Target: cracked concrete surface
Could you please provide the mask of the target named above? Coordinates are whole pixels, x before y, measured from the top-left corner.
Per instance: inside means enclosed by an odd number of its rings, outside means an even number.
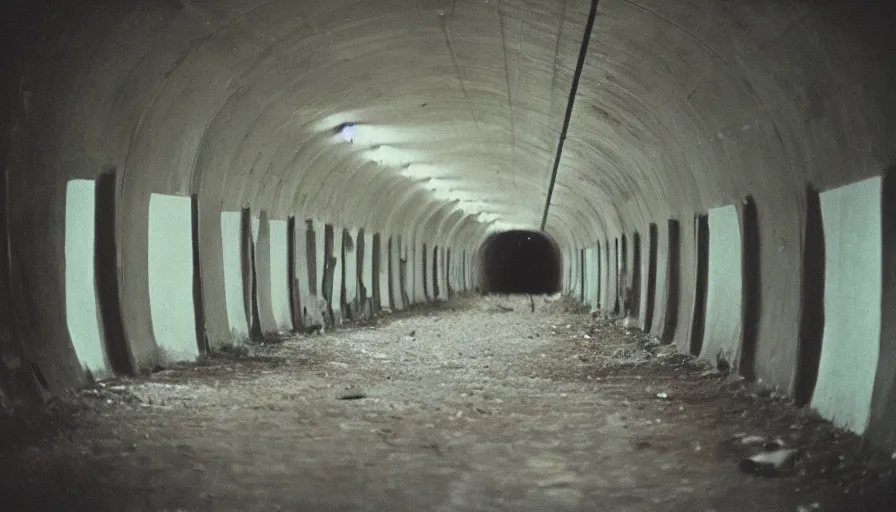
[[[748,401],[725,391],[735,385],[704,366],[661,347],[658,353],[679,365],[660,369],[635,348],[646,337],[540,302],[532,315],[528,298],[459,299],[432,313],[399,316],[382,324],[287,340],[281,344],[254,347],[251,355],[213,358],[130,381],[111,381],[81,393],[73,425],[49,441],[25,443],[6,457],[3,496],[18,510],[437,510],[792,511],[843,494],[843,487],[811,473],[764,480],[738,471],[739,454],[728,445],[735,434],[780,435],[797,447],[809,424],[785,403]]]

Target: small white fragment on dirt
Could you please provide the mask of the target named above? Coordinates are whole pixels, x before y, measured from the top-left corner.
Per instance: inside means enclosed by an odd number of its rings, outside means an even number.
[[[584,339],[593,339],[588,334],[584,334]]]
[[[793,458],[796,453],[796,449],[783,449],[779,450],[762,452],[741,461],[740,466],[742,471],[756,474],[760,476],[776,476],[782,468],[788,464]]]
[[[664,392],[661,392],[656,394],[656,397],[660,399],[666,399],[668,398],[668,394]]]
[[[809,512],[815,510],[819,510],[821,507],[820,503],[816,502],[815,502],[805,506],[798,506],[797,508],[797,512]]]
[[[567,324],[566,327],[567,329],[571,328],[571,324]]]
[[[458,411],[455,416],[458,418],[461,418],[463,415],[463,411]]]
[[[765,442],[766,438],[763,436],[753,435],[751,436],[742,436],[740,443],[746,445],[753,444],[757,444]],[[734,436],[737,437],[739,436]]]

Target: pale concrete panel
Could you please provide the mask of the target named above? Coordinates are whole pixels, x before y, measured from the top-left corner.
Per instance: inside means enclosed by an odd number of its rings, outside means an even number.
[[[303,223],[297,222],[296,242],[297,246],[295,265],[299,283],[301,307],[301,313],[305,326],[323,325],[323,316],[318,303],[318,296],[320,288],[320,274],[317,273],[318,269],[317,259],[319,255],[317,248],[317,240],[314,222],[306,219]],[[309,243],[309,232],[312,236],[313,244]],[[312,259],[313,265],[309,265],[309,255]]]
[[[696,216],[689,220],[680,222],[680,279],[678,317],[673,341],[682,353],[689,353],[690,347],[697,286],[697,241],[698,219]]]
[[[871,401],[879,354],[881,327],[882,274],[881,205],[881,177],[876,177],[822,193],[820,197],[825,237],[825,325],[817,380],[811,404],[820,414],[838,426],[860,434],[866,430],[870,414]]]
[[[373,234],[365,231],[364,238],[364,255],[362,273],[362,278],[366,291],[365,300],[372,298],[373,288],[373,254]]]
[[[315,242],[316,288],[317,292],[315,296],[321,312],[325,311],[323,304],[325,301],[323,293],[323,284],[325,276],[326,255],[325,252],[325,223],[313,219]]]
[[[282,331],[292,330],[292,319],[289,296],[289,275],[287,221],[275,220],[269,220],[270,240],[270,274],[271,306],[278,329]]]
[[[661,336],[666,322],[668,291],[668,266],[669,236],[667,223],[658,223],[658,235],[656,277],[656,286],[654,308],[654,314],[650,332],[655,336]]]
[[[333,282],[332,297],[330,306],[337,323],[341,323],[343,319],[342,308],[342,300],[344,296],[344,290],[343,269],[344,265],[343,248],[343,229],[333,224],[333,232],[334,236],[333,243],[333,253],[334,261]]]
[[[105,360],[105,352],[100,328],[95,283],[95,182],[91,180],[72,180],[67,183],[66,196],[65,233],[65,293],[66,315],[68,330],[75,352],[82,367],[87,369],[97,378],[105,377],[111,372]]]
[[[585,250],[585,263],[584,267],[585,281],[585,299],[592,309],[596,308],[597,304],[597,293],[596,289],[597,283],[596,250],[594,247],[590,247]]]
[[[433,262],[431,245],[421,245],[421,251],[423,251],[423,256],[420,260],[422,267],[422,275],[423,285],[425,293],[425,297],[427,301],[434,299],[433,293],[434,289],[432,275],[432,268]],[[425,261],[425,265],[421,262]]]
[[[350,243],[347,242],[344,249],[344,273],[345,279],[344,284],[346,304],[353,305],[358,295],[357,257],[357,238],[358,232],[355,228],[347,230],[350,239]]]
[[[308,258],[307,223],[297,217],[296,222],[294,271],[297,279],[298,293],[301,308],[300,315],[306,326],[310,325],[308,311],[312,301],[309,284]]]
[[[562,252],[562,284],[561,288],[563,293],[567,294],[571,293],[571,277],[572,263],[569,250],[565,248]]]
[[[439,299],[445,299],[448,297],[447,288],[447,283],[446,274],[447,270],[446,263],[446,252],[445,247],[440,245],[441,246],[437,246],[436,254],[437,262],[437,271]]]
[[[706,310],[704,338],[700,357],[712,361],[722,358],[736,367],[735,362],[738,356],[742,330],[742,243],[737,208],[732,205],[709,210],[709,253]]]
[[[606,310],[610,308],[609,299],[610,288],[609,284],[611,280],[610,274],[609,253],[607,244],[603,241],[598,241],[601,245],[601,249],[599,252],[599,263],[601,267],[601,272],[602,276],[600,289],[602,309]]]
[[[609,240],[608,247],[608,292],[607,296],[606,309],[612,312],[615,308],[619,295],[619,252],[617,243],[620,239],[614,238]]]
[[[402,300],[406,307],[411,305],[409,293],[408,269],[413,265],[409,258],[410,256],[410,251],[409,244],[402,238],[401,245],[401,265],[402,273],[399,274],[401,288]]]
[[[391,308],[390,295],[390,277],[389,268],[390,264],[389,249],[391,238],[385,234],[380,235],[379,268],[379,283],[380,305],[382,309]]]
[[[401,241],[399,236],[394,236],[390,238],[391,256],[391,271],[390,276],[391,294],[395,310],[404,310],[404,304],[401,292],[400,272],[401,266]]]
[[[413,303],[417,304],[425,302],[425,296],[423,292],[423,280],[421,257],[422,259],[421,245],[415,241],[410,249],[409,258],[407,266],[408,270],[409,288],[409,292]]]
[[[583,252],[580,248],[573,251],[574,262],[575,260],[575,266],[572,278],[574,283],[572,283],[574,296],[577,300],[583,300],[584,294],[583,283],[584,273],[585,271],[583,263]]]
[[[228,322],[233,342],[241,342],[248,339],[249,334],[244,297],[242,270],[241,217],[241,212],[221,212],[221,228],[225,297]]]
[[[195,359],[199,354],[196,337],[195,311],[193,300],[193,276],[192,201],[190,197],[173,196],[154,193],[150,196],[148,234],[148,280],[152,327],[157,346],[162,349],[171,360],[182,361]]]

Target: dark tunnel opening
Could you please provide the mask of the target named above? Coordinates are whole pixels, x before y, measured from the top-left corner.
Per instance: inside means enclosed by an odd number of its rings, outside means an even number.
[[[561,283],[561,261],[560,252],[555,242],[544,234],[531,231],[509,231],[493,235],[486,240],[483,250],[481,264],[483,279],[482,290],[487,293],[528,294],[552,294],[560,291]]]

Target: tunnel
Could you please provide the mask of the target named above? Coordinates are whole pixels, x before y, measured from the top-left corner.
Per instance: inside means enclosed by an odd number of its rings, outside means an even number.
[[[507,231],[490,236],[484,243],[482,249],[481,273],[482,277],[481,288],[487,293],[510,294],[552,294],[560,291],[561,271],[560,253],[554,242],[542,233],[533,231]]]
[[[677,354],[732,372],[747,384],[788,399],[877,450],[896,451],[896,74],[896,15],[890,1],[776,0],[225,0],[49,0],[4,3],[0,87],[0,410],[10,416],[51,406],[69,395],[137,382],[181,365],[201,365],[250,350],[273,350],[285,336],[338,336],[389,316],[407,315],[461,300],[485,291],[511,294],[494,312],[521,314],[513,294],[559,292],[598,321],[619,321]],[[559,321],[542,336],[510,329],[494,350],[541,343],[569,323]],[[362,359],[453,362],[459,349],[428,357],[384,354],[372,340]],[[411,327],[388,338],[399,344],[427,332]],[[388,442],[399,430],[380,424],[370,428]],[[542,488],[558,492],[565,474],[560,469]],[[441,440],[422,441],[434,453],[451,454]],[[531,309],[562,307],[546,298],[531,299]],[[551,350],[531,348],[539,361],[554,361]],[[296,348],[289,361],[319,361]],[[440,367],[420,378],[466,371]],[[196,422],[218,433],[212,415]],[[454,490],[474,494],[472,480]],[[333,431],[348,432],[355,424],[347,420]],[[218,397],[211,382],[202,400]],[[576,334],[578,344],[599,330]]]

